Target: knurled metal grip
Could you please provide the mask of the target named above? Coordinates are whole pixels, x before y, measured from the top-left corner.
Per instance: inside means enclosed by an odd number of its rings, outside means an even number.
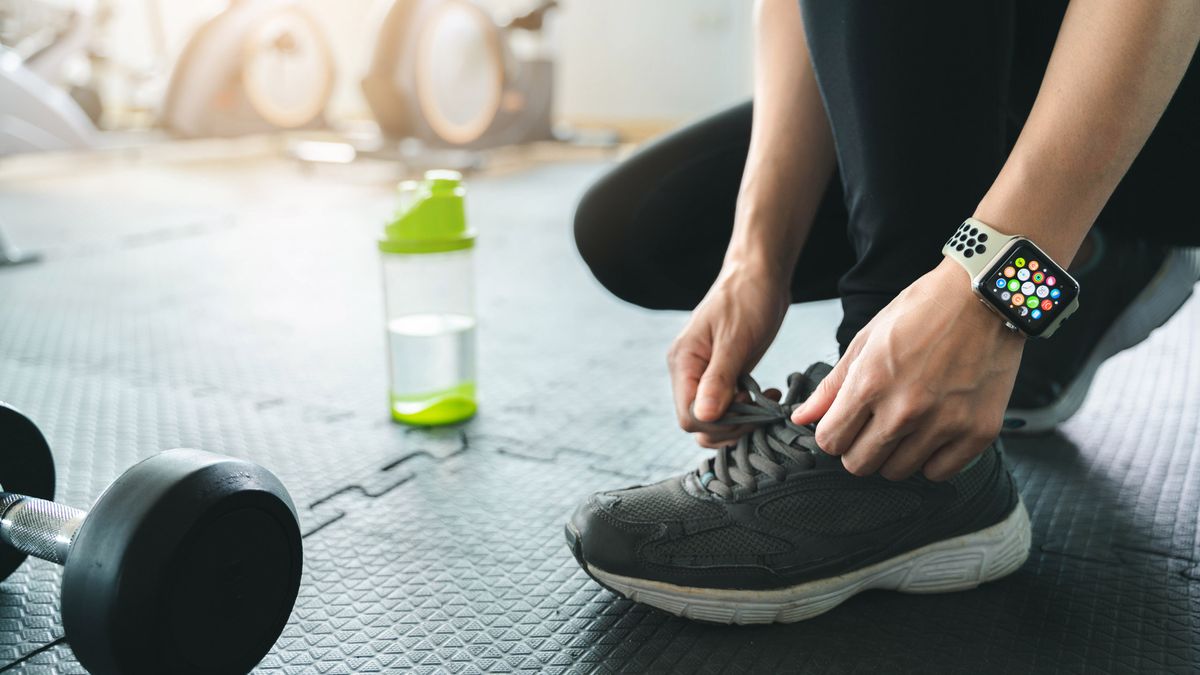
[[[76,533],[87,515],[85,511],[65,506],[54,502],[0,491],[0,541],[28,555],[59,564],[65,564]]]

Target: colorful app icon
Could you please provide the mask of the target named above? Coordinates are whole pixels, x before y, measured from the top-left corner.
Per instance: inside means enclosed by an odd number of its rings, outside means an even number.
[[[1025,296],[1019,293],[1014,293],[1011,297],[1012,304],[1016,306],[1020,306],[1024,304],[1025,300]]]
[[[1050,289],[1046,285],[1041,285],[1036,288],[1036,296],[1040,298],[1045,298],[1049,295]]]
[[[1046,279],[1046,284],[1050,286],[1055,286],[1057,281],[1055,276],[1048,276]]]
[[[1003,276],[1007,278],[1012,278],[1016,273],[1016,269],[1012,266],[1006,266],[1003,271]]]
[[[1050,291],[1049,296],[1054,299],[1060,298],[1061,292],[1059,289],[1055,288]]]
[[[1039,284],[1043,282],[1044,278],[1044,274],[1040,272],[1035,272],[1031,277],[1034,282]]]
[[[1022,268],[1026,265],[1026,261],[1023,257],[1019,257],[1014,260],[1014,265],[1018,268]]]
[[[1025,281],[1021,286],[1021,292],[1027,296],[1032,295],[1035,291],[1036,285],[1029,281]]]
[[[1027,297],[1025,305],[1031,309],[1038,306],[1038,299],[1035,297]],[[1049,302],[1048,300],[1045,302]]]
[[[1012,294],[1007,291],[1003,291],[1000,296],[1003,301],[1008,301],[1011,299],[1011,295]]]
[[[1008,280],[1007,286],[1009,291],[1015,292],[1018,291],[1021,285],[1019,281],[1015,279]]]
[[[1051,300],[1047,299],[1041,302],[1041,310],[1048,311],[1053,308],[1054,304]],[[1030,299],[1032,300],[1036,303],[1036,299]]]
[[[995,284],[997,288],[1005,288],[1007,285],[1006,279],[1000,278],[996,280]]]
[[[1020,269],[1017,273],[1016,278],[1021,281],[1026,281],[1030,279],[1031,274],[1028,269]]]
[[[1040,265],[1037,260],[1032,260],[1028,262],[1028,267],[1031,271],[1035,271],[1039,269]]]
[[[1030,317],[1035,320],[1040,319],[1042,315],[1042,311],[1038,309],[1035,309],[1030,312]]]
[[[1024,317],[1028,315],[1030,310],[1026,307],[1022,306],[1019,311],[1020,316]]]

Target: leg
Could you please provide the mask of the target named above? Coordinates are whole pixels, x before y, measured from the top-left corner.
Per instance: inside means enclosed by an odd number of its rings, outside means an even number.
[[[750,139],[751,104],[747,102],[671,134],[643,148],[597,181],[582,198],[575,215],[575,237],[580,254],[606,289],[628,302],[654,309],[691,309],[700,301],[718,273],[731,232],[739,185]],[[799,302],[835,297],[837,279],[854,260],[844,234],[845,214],[838,183],[834,180],[819,209],[807,245],[798,262],[792,288],[792,301]]]
[[[1192,191],[1200,182],[1200,166],[1193,160],[1200,148],[1200,58],[1196,56],[1150,137],[1098,217],[1089,240],[1090,250],[1081,254],[1071,268],[1085,290],[1080,309],[1052,340],[1028,342],[1004,424],[1009,430],[1021,432],[1047,431],[1074,414],[1082,405],[1096,372],[1107,358],[1144,340],[1175,313],[1191,294],[1200,271],[1194,252],[1172,246],[1200,246],[1200,227],[1194,211]],[[1016,10],[1014,59],[1011,85],[1010,138],[1015,141],[1037,95],[1067,5],[1066,1],[1018,3]]]
[[[882,308],[923,273],[937,265],[943,241],[972,210],[998,172],[1008,151],[1004,115],[1011,46],[1011,13],[1008,3],[987,2],[869,3],[847,0],[839,2],[805,1],[801,3],[812,59],[833,132],[849,216],[849,232],[858,260],[838,284],[846,315],[837,335],[842,348]]]

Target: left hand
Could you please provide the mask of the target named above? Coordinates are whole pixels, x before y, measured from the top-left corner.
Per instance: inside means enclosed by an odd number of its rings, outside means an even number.
[[[815,439],[826,453],[840,455],[847,470],[859,476],[877,472],[890,480],[901,480],[922,469],[929,480],[948,480],[985,449],[998,435],[1020,362],[1025,337],[1006,328],[999,317],[979,302],[961,265],[947,259],[904,290],[857,334],[838,363],[810,398],[792,413],[793,422],[804,425],[819,420]]]

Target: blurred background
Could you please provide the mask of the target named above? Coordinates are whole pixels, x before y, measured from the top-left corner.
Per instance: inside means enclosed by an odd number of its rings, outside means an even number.
[[[224,137],[298,129],[343,136],[372,149],[413,136],[429,145],[486,147],[542,140],[597,141],[641,138],[747,97],[750,90],[750,4],[741,0],[563,0],[557,3],[538,0],[198,0],[0,0],[0,42],[4,49],[0,74],[0,153],[121,146],[170,138]]]
[[[0,0],[0,298],[0,364],[77,363],[83,343],[55,341],[86,334],[97,364],[129,379],[125,353],[147,325],[168,326],[167,312],[190,335],[203,315],[211,341],[184,351],[261,364],[278,357],[276,373],[309,378],[314,354],[355,354],[355,359],[329,360],[310,388],[288,383],[295,397],[320,406],[333,385],[348,410],[381,412],[389,352],[382,333],[384,297],[403,297],[412,284],[478,290],[479,334],[481,380],[510,384],[518,375],[541,387],[548,343],[570,345],[563,357],[577,360],[584,344],[625,359],[630,322],[654,334],[641,351],[654,367],[618,375],[623,387],[635,379],[663,394],[660,411],[669,413],[661,354],[684,319],[682,313],[652,314],[619,302],[596,283],[574,250],[570,226],[576,200],[599,175],[650,138],[739,102],[751,96],[752,2],[732,0]],[[436,169],[456,169],[466,179],[465,221],[480,240],[475,262],[443,283],[425,267],[380,281],[380,240],[387,226],[401,233],[429,184],[397,193],[398,186]],[[588,317],[571,331],[559,322],[537,342],[525,343],[531,316],[547,322],[577,311]],[[206,373],[191,383],[201,391],[245,388],[244,375]],[[178,349],[178,343],[153,340],[139,348],[139,359]],[[59,336],[41,340],[23,324]],[[776,368],[786,375],[793,353]],[[837,316],[830,304],[820,319]]]

